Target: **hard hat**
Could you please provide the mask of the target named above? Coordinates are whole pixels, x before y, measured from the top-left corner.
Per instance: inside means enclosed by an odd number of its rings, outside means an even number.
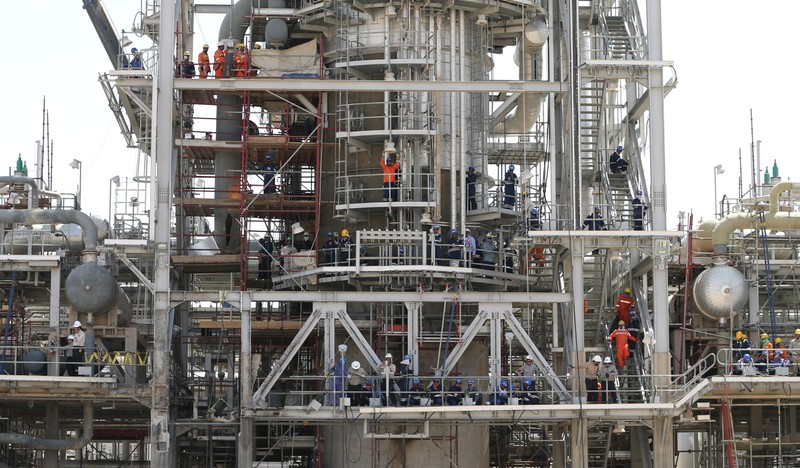
[[[257,43],[252,47],[255,49],[261,49],[261,45]]]
[[[488,233],[487,233],[486,237],[492,239],[490,238],[494,238],[494,234],[490,232]]]
[[[595,205],[594,208],[595,211],[599,211],[600,209],[600,207]]]
[[[452,234],[456,234],[457,232],[457,230],[455,229],[451,229],[450,232],[451,236]]]
[[[132,48],[131,49],[131,53],[135,53],[138,52],[138,49],[134,47]]]
[[[418,378],[414,378],[416,379],[413,379],[412,383],[416,385],[419,385],[420,384],[420,380]]]
[[[532,361],[533,359],[532,355],[526,355],[524,360],[527,361]]]
[[[768,334],[766,333],[762,333],[760,336],[761,339],[765,339],[768,338]]]
[[[523,384],[530,386],[533,384],[532,380],[530,379],[525,379],[523,382]]]
[[[457,378],[455,381],[455,383],[460,384],[464,381],[460,378]]]
[[[745,336],[744,335],[741,331],[737,331],[736,334],[736,340],[741,339]]]
[[[626,293],[630,293],[632,292],[631,288],[625,288],[624,291]]]
[[[208,44],[205,44],[201,47],[205,49],[209,48],[209,45]]]
[[[620,145],[619,147],[618,145],[616,149],[619,151],[622,151],[623,150],[623,146]]]
[[[236,47],[238,48],[243,47],[244,47],[244,44],[242,43],[237,43]]]
[[[328,232],[327,236],[330,237],[334,237],[334,232],[330,231],[331,232]]]
[[[342,229],[341,234],[341,236],[349,236],[349,231],[346,229]]]
[[[69,335],[67,338],[67,340],[73,340],[75,339],[74,336],[75,335]]]
[[[385,358],[393,358],[392,354],[390,353],[386,353]]]
[[[631,317],[635,316],[637,315],[635,309],[630,309],[629,313]]]
[[[536,214],[538,213],[538,209],[534,207],[535,208],[531,208],[530,213],[532,214]]]
[[[777,344],[782,342],[782,338],[781,337],[777,337],[775,340],[776,345]]]
[[[592,359],[593,362],[600,363],[602,360],[600,356],[599,355],[595,355]]]
[[[80,321],[76,320],[73,325],[73,328],[78,327],[82,327],[82,325]]]
[[[410,365],[410,360],[408,359],[404,359],[399,363],[402,365]]]
[[[438,378],[434,378],[433,377],[432,382],[439,383],[440,381],[440,379]]]
[[[440,229],[440,225],[436,224],[434,224],[433,227],[434,230],[436,230]]]
[[[515,168],[514,164],[510,164],[508,168],[509,171],[513,171]]]
[[[360,369],[361,365],[359,361],[353,361],[351,364],[352,369],[356,370]]]
[[[643,193],[641,190],[637,190],[636,194],[638,195],[642,195]]]
[[[609,356],[605,357],[603,362],[607,364],[609,364],[613,361],[612,360]]]
[[[501,379],[500,386],[507,387],[508,385],[508,381],[504,379],[502,381]]]
[[[191,55],[189,51],[185,51],[184,54],[184,56],[189,56]]]
[[[407,354],[403,356],[404,361],[405,360],[410,360],[408,361],[412,360],[412,356],[409,354]]]
[[[795,335],[800,334],[800,328],[799,328],[795,330],[794,333]]]
[[[624,320],[620,320],[618,323],[618,325],[623,326],[625,325],[625,321]]]
[[[474,166],[470,165],[468,169],[469,170],[474,170],[475,168]]]
[[[751,358],[750,354],[744,354],[743,356],[743,360],[746,362],[750,362]]]
[[[475,381],[473,379],[469,379],[467,383],[471,385],[475,384]]]
[[[465,231],[465,233],[469,233],[471,232],[470,228],[466,228]]]
[[[217,44],[218,47],[224,47],[224,43],[221,41],[220,40]]]
[[[271,153],[267,153],[265,157],[268,161],[269,160],[273,159],[273,154]]]

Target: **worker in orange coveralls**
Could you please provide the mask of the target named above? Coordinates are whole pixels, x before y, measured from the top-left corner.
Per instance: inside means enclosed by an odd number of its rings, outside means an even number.
[[[249,68],[249,55],[243,43],[237,44],[237,49],[234,55],[234,68],[236,77],[243,77],[247,76]]]
[[[207,77],[210,72],[210,64],[208,52],[209,46],[208,44],[203,44],[203,51],[198,54],[198,61],[199,77],[202,79],[208,78]]]
[[[627,325],[630,319],[630,310],[634,304],[634,300],[631,296],[631,288],[625,288],[623,294],[619,296],[616,305],[617,317]]]
[[[214,53],[214,74],[215,78],[222,78],[224,74],[225,62],[225,47],[223,42],[218,42],[218,49]]]
[[[618,324],[618,328],[611,333],[609,337],[609,343],[616,342],[616,355],[619,370],[624,369],[624,364],[630,355],[630,351],[628,347],[628,341],[638,341],[636,337],[632,336],[626,329],[624,320],[620,320]]]

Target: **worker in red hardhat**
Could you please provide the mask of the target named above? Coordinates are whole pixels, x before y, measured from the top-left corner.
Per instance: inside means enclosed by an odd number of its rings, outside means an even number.
[[[221,78],[224,76],[225,62],[225,48],[224,43],[220,41],[217,46],[218,48],[214,53],[214,74],[215,78]]]
[[[615,352],[617,359],[618,367],[620,370],[624,369],[625,362],[630,356],[630,351],[628,345],[628,341],[638,341],[637,338],[630,334],[625,327],[625,322],[621,320],[618,323],[618,328],[611,333],[608,339],[610,343],[615,343]]]
[[[209,45],[204,43],[203,49],[198,55],[198,63],[197,63],[199,75],[200,79],[206,79],[211,70],[210,65],[210,61],[208,53]]]
[[[622,294],[618,298],[616,304],[617,317],[627,325],[630,320],[630,310],[634,305],[634,300],[631,296],[631,292],[632,292],[630,288],[625,288]]]

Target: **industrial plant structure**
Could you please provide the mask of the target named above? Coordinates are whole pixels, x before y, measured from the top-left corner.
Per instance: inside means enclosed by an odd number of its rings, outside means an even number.
[[[794,364],[770,362],[741,373],[744,350],[757,358],[765,332],[772,357],[798,326],[798,185],[754,176],[748,191],[695,231],[667,229],[663,110],[665,97],[676,84],[674,69],[661,55],[660,0],[598,0],[456,0],[451,2],[326,0],[239,0],[227,5],[145,0],[131,32],[154,46],[133,51],[99,0],[82,1],[111,62],[99,81],[128,146],[140,151],[135,175],[109,180],[109,219],[92,218],[80,211],[80,199],[54,192],[44,144],[30,176],[22,159],[9,177],[0,177],[0,283],[4,329],[0,410],[0,462],[3,466],[302,467],[530,467],[799,466],[797,411],[800,387]],[[629,287],[641,323],[635,350],[618,371],[617,394],[597,402],[598,388],[586,388],[588,360],[616,354],[607,337],[617,326],[616,298]],[[221,26],[204,72],[193,27],[202,15],[217,16]],[[609,171],[609,157],[619,145],[628,170]],[[512,76],[501,79],[494,62],[514,57]],[[361,366],[367,378],[354,392],[348,371]],[[733,344],[739,329],[752,340],[747,349]],[[478,391],[457,390],[472,379]],[[390,354],[397,372],[387,375]]]

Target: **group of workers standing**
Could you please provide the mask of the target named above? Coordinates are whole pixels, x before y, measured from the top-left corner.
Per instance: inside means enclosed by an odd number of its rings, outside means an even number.
[[[748,338],[741,330],[736,332],[736,338],[732,345],[732,365],[731,374],[748,376],[765,375],[800,375],[800,331],[800,327],[794,331],[794,337],[789,343],[788,348],[781,337],[775,337],[774,344],[767,333],[761,333],[759,348],[753,348]]]
[[[190,51],[184,51],[183,59],[177,66],[177,76],[184,78],[194,78],[197,74],[200,79],[206,79],[213,74],[214,78],[255,76],[257,71],[252,67],[251,53],[243,43],[238,43],[233,52],[233,61],[230,66],[226,66],[226,56],[230,53],[222,41],[217,44],[217,49],[213,55],[213,63],[209,51],[209,44],[203,44],[202,51],[198,55],[196,64],[191,59]],[[253,49],[260,49],[260,45],[256,44]]]

